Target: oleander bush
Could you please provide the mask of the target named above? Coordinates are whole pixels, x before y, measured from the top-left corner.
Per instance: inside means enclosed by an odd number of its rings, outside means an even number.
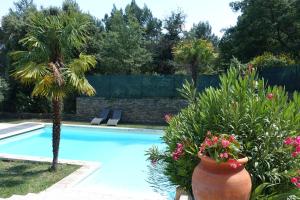
[[[163,160],[166,166],[164,172],[171,182],[191,192],[191,180],[193,169],[198,163],[197,152],[206,135],[207,131],[218,133],[224,133],[233,134],[241,144],[241,152],[248,157],[249,161],[246,167],[252,177],[253,189],[265,183],[271,184],[273,189],[263,190],[263,194],[282,192],[287,192],[293,189],[294,185],[290,181],[290,173],[300,168],[299,159],[292,159],[290,152],[285,149],[283,143],[284,139],[288,137],[296,136],[300,129],[300,94],[294,93],[290,99],[286,91],[281,87],[273,87],[267,86],[263,80],[258,79],[254,70],[250,67],[240,64],[235,63],[235,67],[231,67],[229,71],[225,74],[220,76],[220,84],[219,88],[207,88],[204,92],[200,93],[195,92],[191,85],[186,84],[182,92],[189,102],[189,106],[171,119],[163,139],[167,146],[165,151],[159,153],[149,150],[148,154],[152,160]],[[174,154],[178,155],[174,160]]]

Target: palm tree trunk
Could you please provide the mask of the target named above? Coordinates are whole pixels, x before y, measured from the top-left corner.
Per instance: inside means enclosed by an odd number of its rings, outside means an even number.
[[[59,146],[60,142],[61,124],[61,101],[56,99],[52,99],[53,113],[53,122],[52,139],[53,157],[53,159],[51,169],[52,171],[56,171],[57,167],[58,160]]]
[[[192,79],[193,81],[194,87],[197,88],[197,80],[198,76],[197,65],[196,64],[192,64],[190,67]]]

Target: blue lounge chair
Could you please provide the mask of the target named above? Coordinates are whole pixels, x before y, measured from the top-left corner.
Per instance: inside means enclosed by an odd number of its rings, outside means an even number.
[[[121,120],[122,111],[120,110],[114,110],[113,113],[112,117],[108,120],[107,125],[110,126],[117,126],[118,122]]]
[[[101,123],[102,122],[106,120],[107,120],[110,110],[108,109],[104,109],[100,112],[99,119],[98,117],[94,118],[91,122],[92,125],[100,125]]]

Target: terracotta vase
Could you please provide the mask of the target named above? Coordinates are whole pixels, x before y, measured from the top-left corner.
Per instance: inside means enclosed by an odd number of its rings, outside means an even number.
[[[210,158],[199,153],[198,155],[201,160],[201,162],[195,167],[192,178],[192,188],[195,200],[249,200],[250,198],[252,182],[249,174],[244,167],[248,160],[248,158],[243,158],[238,160],[239,164],[243,164],[235,169],[231,167],[229,163],[216,163],[216,161]]]

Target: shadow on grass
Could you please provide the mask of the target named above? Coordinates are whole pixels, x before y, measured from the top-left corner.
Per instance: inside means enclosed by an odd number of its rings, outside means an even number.
[[[50,163],[45,163],[25,161],[17,161],[1,160],[0,158],[0,198],[7,198],[15,194],[20,195],[24,195],[28,193],[37,193],[42,191],[49,187],[69,174],[74,171],[79,167],[71,165],[59,165],[59,173],[53,173],[49,171]]]
[[[3,180],[0,180],[0,183],[1,187],[12,187],[12,188],[17,186],[20,185],[24,184],[26,182],[23,180],[12,180],[7,179]]]
[[[42,169],[33,171],[30,171],[22,173],[22,176],[29,176],[31,177],[36,176],[40,176],[38,175],[46,172],[51,173],[47,167],[46,169]]]
[[[25,163],[23,164],[22,164],[10,167],[2,171],[0,171],[0,178],[1,176],[0,182],[0,186],[3,187],[15,187],[19,185],[23,184],[27,181],[27,177],[32,177],[30,178],[37,177],[41,174],[47,172],[49,172],[48,168],[42,169],[37,169],[35,170],[33,166],[28,164],[29,163]]]
[[[25,171],[31,167],[29,165],[24,163],[25,164],[21,164],[14,166],[10,167],[6,170],[9,172],[21,173]]]

